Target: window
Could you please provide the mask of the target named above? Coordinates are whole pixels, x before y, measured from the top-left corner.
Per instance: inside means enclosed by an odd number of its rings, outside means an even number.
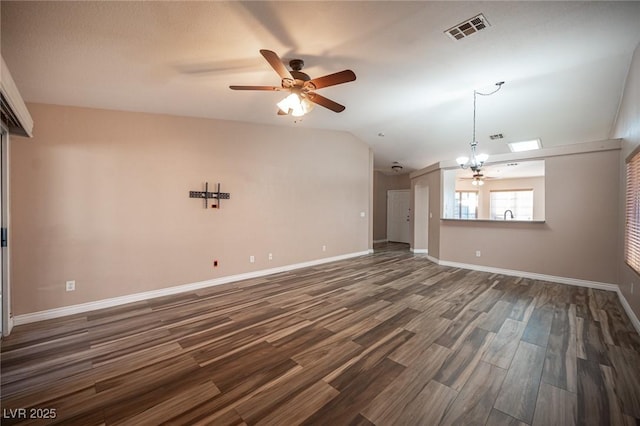
[[[490,191],[490,201],[491,219],[496,220],[512,219],[517,220],[533,220],[533,190],[512,190],[508,191]]]
[[[626,218],[625,231],[625,261],[635,272],[640,273],[640,150],[636,150],[627,158],[626,171],[626,205],[625,214]]]
[[[478,193],[474,191],[456,191],[455,194],[454,217],[461,219],[477,219],[478,197]]]

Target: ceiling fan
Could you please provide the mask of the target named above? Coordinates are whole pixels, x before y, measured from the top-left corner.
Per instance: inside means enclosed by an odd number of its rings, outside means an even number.
[[[474,172],[472,177],[460,177],[461,180],[471,180],[471,183],[475,186],[480,186],[484,185],[484,180],[488,180],[499,179],[496,177],[484,176],[484,175],[481,170],[478,170]]]
[[[292,71],[288,70],[275,52],[263,49],[259,51],[281,78],[281,86],[244,86],[232,85],[228,87],[233,90],[285,91],[291,92],[285,99],[278,103],[278,115],[285,115],[302,116],[311,110],[316,103],[337,113],[344,111],[346,107],[320,95],[315,92],[315,90],[356,80],[356,76],[352,70],[346,70],[312,79],[305,73],[301,71],[304,65],[304,61],[300,59],[294,59],[289,62]]]

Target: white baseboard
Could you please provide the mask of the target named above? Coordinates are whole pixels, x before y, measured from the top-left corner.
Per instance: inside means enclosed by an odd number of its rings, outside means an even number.
[[[617,292],[620,288],[615,284],[607,283],[557,276],[536,273],[524,271],[506,269],[487,266],[446,261],[435,259],[435,262],[441,265],[459,268],[506,275],[533,279],[553,282],[584,287]]]
[[[10,315],[7,320],[7,329],[2,331],[4,336],[8,336],[11,332],[14,326],[14,321],[13,316]]]
[[[196,290],[213,286],[265,276],[278,273],[347,259],[367,255],[371,251],[357,252],[278,267],[224,277],[193,283],[123,296],[85,303],[20,315],[16,315],[13,319],[13,325],[19,325],[56,318],[81,313],[112,307],[129,303]]]
[[[410,251],[415,254],[428,254],[428,249],[418,249],[410,248]]]
[[[627,300],[618,287],[617,293],[621,303],[624,308],[634,327],[640,335],[640,321],[635,313],[632,309]]]
[[[635,313],[622,293],[618,285],[614,284],[564,277],[514,270],[505,269],[486,266],[446,261],[441,260],[431,256],[426,256],[429,260],[440,265],[492,273],[497,273],[505,275],[521,277],[583,287],[616,292],[620,301],[635,329],[640,335],[640,321]]]
[[[388,242],[388,239],[382,239],[378,240],[373,240],[373,242],[374,244],[379,243],[384,243]]]

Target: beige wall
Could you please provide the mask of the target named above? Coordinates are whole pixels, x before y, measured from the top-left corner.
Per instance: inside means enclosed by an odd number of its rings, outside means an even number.
[[[13,315],[17,315],[163,288],[367,250],[370,237],[370,201],[372,173],[368,146],[348,133],[250,124],[235,122],[35,104],[28,105],[35,122],[34,139],[12,141],[11,165],[12,265],[11,271]],[[188,198],[188,190],[202,190],[204,181],[221,182],[223,192],[231,192],[231,200],[223,200],[221,210],[204,209],[202,200]],[[76,292],[64,292],[65,280],[76,280]],[[212,268],[213,259],[220,261],[220,267]],[[249,263],[249,255],[255,255],[256,263]]]
[[[619,197],[617,189],[619,177],[619,150],[604,151],[551,157],[546,159],[546,222],[542,224],[492,222],[490,223],[442,221],[440,239],[440,260],[479,265],[608,283],[618,283],[618,238],[617,234]],[[476,257],[475,250],[481,250],[481,257]]]
[[[411,182],[409,174],[393,175],[387,175],[379,171],[374,171],[373,218],[373,241],[386,240],[387,236],[387,190],[402,190],[411,188]]]
[[[625,168],[625,159],[636,147],[640,146],[640,44],[634,54],[625,86],[623,98],[612,134],[613,138],[622,138],[623,146],[620,158],[619,211],[620,211],[618,236],[619,240],[619,259],[618,268],[620,272],[620,289],[638,317],[640,317],[640,276],[625,264],[623,254],[624,240],[625,178],[624,174]],[[633,293],[631,292],[633,282]]]

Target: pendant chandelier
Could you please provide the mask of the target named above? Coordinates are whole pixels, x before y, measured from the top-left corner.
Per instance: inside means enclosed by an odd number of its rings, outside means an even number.
[[[470,143],[471,152],[470,157],[462,156],[457,158],[456,161],[462,169],[470,168],[473,173],[473,177],[472,184],[478,186],[484,185],[484,177],[481,171],[482,166],[487,160],[489,156],[483,153],[479,154],[477,152],[477,147],[478,143],[476,139],[476,101],[477,95],[485,96],[489,96],[499,91],[504,83],[505,82],[496,82],[497,89],[489,93],[482,93],[474,90],[473,105],[473,131],[472,140]]]

